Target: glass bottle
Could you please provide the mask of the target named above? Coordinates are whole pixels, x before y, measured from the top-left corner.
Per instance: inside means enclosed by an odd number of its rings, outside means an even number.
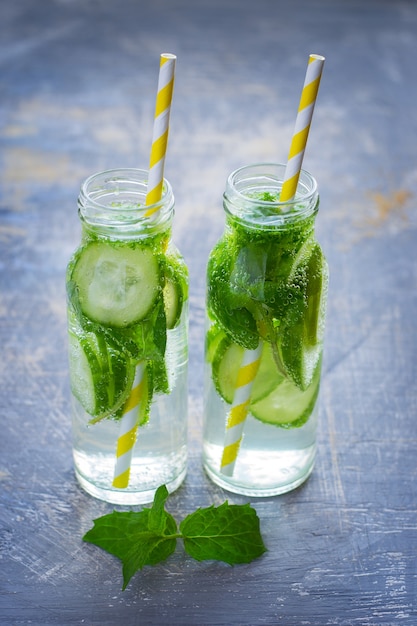
[[[82,487],[91,495],[109,502],[128,505],[151,502],[156,489],[163,483],[173,492],[185,478],[187,454],[188,273],[183,259],[170,238],[174,208],[174,197],[170,184],[164,179],[161,201],[153,206],[145,206],[148,172],[140,169],[119,169],[94,174],[83,183],[78,200],[78,209],[82,227],[82,240],[67,267],[68,337],[72,408],[73,452],[76,477]]]
[[[210,254],[207,272],[207,325],[205,355],[205,378],[203,464],[211,479],[229,491],[254,496],[270,496],[286,492],[300,485],[312,472],[316,451],[317,401],[320,383],[322,352],[329,268],[313,233],[319,202],[316,180],[307,172],[301,172],[295,200],[284,202],[279,200],[286,165],[274,164],[257,164],[241,168],[229,176],[224,194],[225,232]]]

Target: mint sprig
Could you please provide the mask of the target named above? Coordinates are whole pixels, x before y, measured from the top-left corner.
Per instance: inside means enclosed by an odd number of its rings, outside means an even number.
[[[123,566],[123,591],[136,571],[147,565],[153,566],[167,559],[176,549],[177,539],[182,539],[185,551],[196,560],[221,560],[231,565],[250,562],[259,557],[266,551],[260,532],[259,519],[254,509],[249,505],[229,505],[227,501],[218,507],[201,508],[189,515],[180,523],[179,531],[175,519],[164,509],[168,494],[167,486],[163,485],[157,489],[152,507],[136,512],[114,512],[94,520],[94,526],[84,535],[83,540],[99,547],[119,558]]]

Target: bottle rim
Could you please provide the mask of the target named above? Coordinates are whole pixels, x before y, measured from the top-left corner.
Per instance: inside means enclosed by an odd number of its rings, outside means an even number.
[[[146,205],[146,199],[148,179],[148,170],[135,168],[116,168],[102,171],[91,175],[82,183],[78,200],[78,207],[80,216],[83,222],[101,231],[107,229],[118,230],[122,233],[130,230],[145,230],[163,227],[172,220],[175,201],[170,183],[164,177],[162,188],[161,200],[151,205]]]
[[[298,221],[315,214],[318,210],[318,185],[314,177],[306,170],[301,169],[295,198],[282,202],[278,199],[284,180],[286,165],[280,163],[266,162],[241,167],[232,172],[227,179],[226,188],[224,195],[224,207],[227,213],[237,219],[257,225],[275,227],[284,223]],[[273,199],[263,199],[262,195],[269,191]]]

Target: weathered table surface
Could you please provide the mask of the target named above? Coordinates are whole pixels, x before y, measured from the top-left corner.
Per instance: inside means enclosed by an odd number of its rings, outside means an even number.
[[[412,0],[292,0],[121,0],[42,0],[2,0],[0,11],[0,351],[1,427],[0,450],[0,625],[165,624],[406,625],[417,624],[417,417],[416,413],[417,309],[416,218],[417,166],[417,4]],[[80,236],[75,202],[81,181],[92,172],[119,166],[147,167],[159,57],[164,50],[178,55],[166,175],[174,187],[177,203],[174,236],[188,263],[191,273],[189,471],[184,485],[169,498],[168,508],[178,520],[199,506],[251,502],[256,508],[269,552],[252,564],[232,567],[215,562],[198,563],[185,555],[181,547],[162,565],[139,572],[123,593],[119,561],[80,539],[94,519],[114,508],[85,495],[75,482],[72,469],[66,336],[64,277],[66,263]],[[316,228],[331,269],[325,361],[320,410],[319,453],[314,473],[303,487],[284,496],[257,500],[231,495],[210,483],[201,468],[203,312],[206,256],[223,229],[222,193],[227,175],[242,164],[286,159],[309,52],[326,55],[326,63],[304,164],[319,180],[322,204]]]

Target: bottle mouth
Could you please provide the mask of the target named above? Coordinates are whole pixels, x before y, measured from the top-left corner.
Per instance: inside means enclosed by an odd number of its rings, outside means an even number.
[[[305,170],[301,170],[295,196],[293,199],[281,202],[280,196],[285,176],[286,165],[277,163],[261,163],[242,167],[231,173],[227,180],[226,189],[224,196],[224,208],[228,214],[244,222],[259,226],[268,227],[279,226],[289,222],[299,221],[317,213],[318,209],[318,191],[317,182],[310,173]]]
[[[81,218],[85,224],[102,232],[113,231],[120,231],[120,234],[127,233],[137,234],[139,232],[153,230],[162,230],[170,224],[172,220],[174,207],[174,197],[170,183],[165,178],[163,181],[161,198],[159,202],[151,205],[146,205],[146,199],[148,183],[148,171],[134,168],[108,170],[94,174],[87,178],[82,185],[78,202],[78,207]]]

